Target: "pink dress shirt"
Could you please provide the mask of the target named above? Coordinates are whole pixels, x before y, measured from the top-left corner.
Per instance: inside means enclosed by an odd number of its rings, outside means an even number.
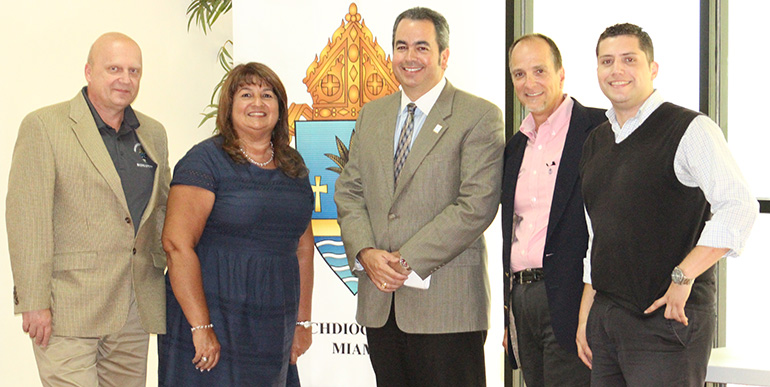
[[[574,103],[565,93],[563,102],[538,129],[530,112],[523,121],[519,129],[528,139],[521,166],[519,171],[514,200],[514,236],[511,252],[511,268],[514,273],[529,268],[543,268],[543,258],[550,211],[558,169],[568,130]]]

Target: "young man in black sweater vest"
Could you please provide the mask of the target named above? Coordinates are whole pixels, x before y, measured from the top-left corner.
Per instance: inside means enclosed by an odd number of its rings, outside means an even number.
[[[703,386],[715,325],[715,284],[714,265],[722,256],[734,256],[740,254],[758,212],[758,205],[729,150],[718,126],[708,117],[667,102],[652,86],[658,71],[649,34],[633,24],[619,24],[605,29],[597,44],[597,72],[600,88],[613,105],[607,114],[609,121],[596,128],[586,141],[581,162],[582,188],[590,234],[584,273],[585,287],[582,300],[577,338],[579,356],[592,370],[592,386]]]

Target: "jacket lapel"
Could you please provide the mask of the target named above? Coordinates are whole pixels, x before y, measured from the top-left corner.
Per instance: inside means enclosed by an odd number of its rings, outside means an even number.
[[[563,214],[567,206],[569,200],[575,193],[577,189],[579,193],[580,187],[576,187],[579,174],[579,164],[582,153],[582,147],[590,129],[590,121],[586,109],[575,100],[565,143],[560,162],[557,178],[555,184],[546,238],[548,239],[557,225]]]
[[[514,200],[518,179],[519,172],[523,159],[524,153],[528,139],[523,133],[517,133],[511,139],[507,147],[506,151],[505,160],[501,202],[502,206],[501,220],[504,232],[504,243],[505,241],[504,249],[505,257],[509,256],[509,251],[506,253],[510,248],[513,236],[513,226]]]
[[[142,224],[152,212],[151,209],[155,207],[155,203],[160,190],[157,188],[159,184],[159,178],[162,167],[162,163],[156,151],[157,145],[154,141],[153,137],[148,133],[145,126],[144,129],[140,120],[140,126],[135,131],[142,147],[149,157],[156,165],[154,176],[152,193],[144,211],[140,223],[140,228]]]
[[[361,150],[367,152],[371,152],[375,161],[375,165],[366,167],[375,169],[374,176],[383,176],[383,183],[388,186],[380,190],[381,193],[386,192],[391,199],[394,191],[394,169],[393,160],[395,151],[393,145],[399,107],[400,107],[400,91],[382,98],[385,104],[384,108],[372,110],[374,116],[371,121],[377,123],[377,128],[372,135],[374,137],[371,144],[381,144],[383,146],[371,147]]]
[[[76,136],[84,151],[98,171],[102,176],[128,212],[128,208],[121,182],[111,157],[106,148],[86,102],[82,94],[78,94],[70,103],[70,118],[73,122],[72,129]]]
[[[425,120],[416,139],[415,139],[400,175],[398,185],[395,190],[394,197],[397,197],[402,190],[407,186],[417,169],[422,163],[424,159],[430,152],[438,141],[449,128],[449,124],[444,120],[452,114],[452,106],[455,90],[453,86],[447,81],[446,85]]]

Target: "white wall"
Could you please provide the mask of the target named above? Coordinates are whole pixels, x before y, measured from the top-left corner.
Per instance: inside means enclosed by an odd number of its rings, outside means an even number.
[[[0,212],[5,213],[5,198],[12,151],[19,125],[26,114],[40,107],[71,99],[86,84],[83,73],[86,57],[91,44],[103,32],[120,31],[134,38],[143,50],[144,73],[138,98],[132,106],[164,123],[168,132],[171,166],[195,143],[210,135],[213,124],[198,129],[200,113],[209,102],[211,92],[222,74],[215,56],[223,41],[232,38],[232,18],[229,14],[219,20],[207,37],[196,26],[188,33],[186,11],[189,0],[156,1],[152,0],[34,0],[34,1],[3,1],[3,20],[0,26],[2,60],[0,60],[0,178]],[[0,340],[3,349],[0,353],[0,385],[40,386],[30,342],[21,329],[21,317],[13,315],[12,281],[3,214],[0,224]],[[150,367],[148,371],[148,385],[157,385],[157,350],[153,339],[150,348]]]
[[[611,105],[601,91],[597,80],[595,48],[598,38],[605,28],[615,24],[627,22],[639,25],[651,36],[654,47],[654,59],[661,66],[654,84],[667,100],[692,109],[698,110],[699,83],[699,1],[645,0],[643,8],[638,1],[620,0],[592,0],[568,2],[561,0],[534,0],[534,31],[548,36],[554,40],[561,52],[565,71],[565,91],[585,105],[609,109]],[[552,12],[557,8],[561,12]]]
[[[762,115],[766,106],[764,95],[768,81],[758,71],[747,71],[745,67],[759,68],[770,59],[770,53],[764,49],[757,49],[757,38],[763,35],[766,16],[770,10],[770,2],[730,2],[729,18],[728,117],[728,143],[756,196],[770,200],[770,180],[767,173],[770,168],[770,129]],[[760,214],[742,256],[728,261],[727,270],[727,346],[765,348],[770,344],[770,333],[766,328],[770,313],[764,301],[770,293],[770,283],[767,279],[767,274],[770,270],[769,250],[770,214]]]

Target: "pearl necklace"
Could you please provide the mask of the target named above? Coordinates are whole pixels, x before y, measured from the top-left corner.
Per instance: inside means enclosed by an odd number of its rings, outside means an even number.
[[[239,147],[239,149],[243,156],[252,164],[256,165],[260,167],[264,167],[268,165],[269,163],[273,161],[274,155],[274,150],[272,140],[270,143],[270,147],[271,155],[269,159],[267,161],[263,162],[258,162],[251,158],[247,152],[241,147]]]

